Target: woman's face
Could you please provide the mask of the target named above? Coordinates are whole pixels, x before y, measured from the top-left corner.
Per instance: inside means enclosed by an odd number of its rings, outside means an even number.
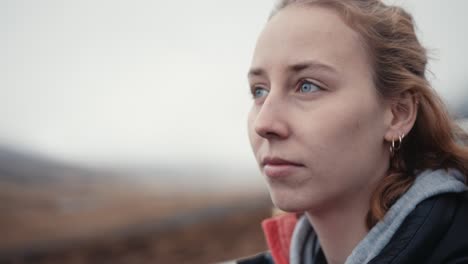
[[[266,178],[272,199],[276,206],[286,211],[298,211],[313,210],[343,202],[350,202],[364,196],[368,198],[375,182],[383,177],[388,168],[389,153],[384,141],[384,136],[391,119],[391,112],[387,103],[379,97],[372,80],[371,66],[362,43],[355,32],[344,23],[337,14],[331,10],[317,7],[289,6],[278,13],[269,21],[258,40],[248,77],[254,99],[248,121],[250,142],[262,173]]]

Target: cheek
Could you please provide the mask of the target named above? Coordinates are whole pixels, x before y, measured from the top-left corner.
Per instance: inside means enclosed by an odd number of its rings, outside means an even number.
[[[316,157],[316,166],[330,169],[328,165],[336,169],[336,164],[339,160],[340,164],[353,164],[359,159],[364,159],[376,154],[377,146],[383,139],[381,128],[380,107],[370,98],[362,98],[358,102],[347,99],[331,102],[327,102],[327,105],[309,114],[314,118],[310,119],[307,129],[303,129],[301,134],[302,144],[307,146],[308,150]]]
[[[256,132],[255,131],[254,123],[257,115],[257,110],[254,108],[256,107],[252,107],[248,115],[247,124],[249,141],[251,146],[254,151],[255,152],[259,143],[258,142],[260,138]]]
[[[364,186],[372,186],[382,175],[388,166],[387,158],[385,154],[383,126],[383,122],[382,113],[379,107],[374,107],[374,105],[361,105],[356,108],[356,112],[351,116],[342,128],[345,133],[337,136],[341,136],[341,146],[337,146],[341,149],[334,154],[341,159],[343,165],[337,173],[345,175],[349,178],[343,180],[348,182],[349,186],[353,186],[358,189]]]

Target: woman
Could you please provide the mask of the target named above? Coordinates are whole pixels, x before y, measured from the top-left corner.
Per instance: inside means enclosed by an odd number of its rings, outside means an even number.
[[[290,213],[264,221],[263,225],[270,251],[238,263],[354,263],[468,263],[468,199],[465,182],[468,174],[468,149],[463,146],[468,136],[451,121],[439,98],[431,88],[425,76],[427,54],[416,37],[412,17],[401,8],[387,5],[377,0],[283,0],[273,13],[258,40],[248,77],[254,102],[248,120],[250,142],[259,166],[266,179],[273,203],[279,208]]]

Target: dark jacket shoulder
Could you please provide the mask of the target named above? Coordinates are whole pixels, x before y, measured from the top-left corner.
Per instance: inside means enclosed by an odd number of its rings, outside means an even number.
[[[369,264],[412,264],[416,263],[439,264],[457,264],[468,263],[468,192],[461,193],[450,193],[438,195],[427,199],[420,203],[406,218],[400,227],[389,242],[376,257],[369,262]],[[274,263],[268,251],[255,256],[238,261],[237,263],[246,264],[270,264]]]
[[[451,193],[438,195],[430,198],[422,202],[410,213],[384,249],[372,260],[368,263],[374,264],[378,263],[383,264],[428,263],[432,264],[449,263],[468,263],[468,192],[461,193]]]
[[[236,261],[236,263],[241,264],[275,264],[271,255],[268,251],[259,254]]]

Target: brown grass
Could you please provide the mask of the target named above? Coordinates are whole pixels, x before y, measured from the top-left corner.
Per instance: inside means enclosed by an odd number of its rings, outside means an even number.
[[[260,221],[269,216],[271,205],[265,194],[245,193],[209,194],[170,193],[151,190],[136,186],[123,185],[118,183],[70,185],[30,187],[9,183],[0,183],[0,233],[3,237],[0,241],[0,263],[156,263],[208,263],[241,257],[262,251],[266,248],[260,226]]]

